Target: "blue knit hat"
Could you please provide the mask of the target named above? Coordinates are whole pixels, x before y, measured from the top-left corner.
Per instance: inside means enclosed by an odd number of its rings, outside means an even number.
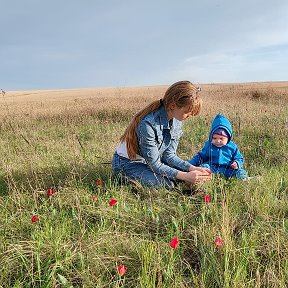
[[[225,137],[229,138],[229,135],[226,130],[222,128],[220,128],[216,129],[213,133],[213,136],[215,134]]]

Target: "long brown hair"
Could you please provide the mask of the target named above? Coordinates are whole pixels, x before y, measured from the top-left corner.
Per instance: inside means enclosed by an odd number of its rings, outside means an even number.
[[[198,94],[198,88],[189,81],[180,81],[171,85],[167,90],[164,95],[163,99],[157,100],[153,102],[140,111],[135,115],[123,134],[120,139],[120,141],[126,141],[127,152],[130,159],[135,159],[137,154],[139,154],[139,146],[136,131],[136,129],[140,122],[145,116],[151,112],[156,110],[163,104],[166,110],[167,111],[172,104],[176,104],[177,108],[189,107],[193,117],[199,113],[201,108],[201,100]]]

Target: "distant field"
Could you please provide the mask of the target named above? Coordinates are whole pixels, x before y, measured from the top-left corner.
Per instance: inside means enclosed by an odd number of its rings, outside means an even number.
[[[200,85],[203,108],[200,114],[184,122],[184,132],[177,151],[182,158],[189,159],[201,148],[208,135],[211,122],[217,113],[223,113],[231,120],[235,140],[245,158],[245,168],[250,176],[258,176],[247,182],[213,177],[212,181],[203,185],[212,201],[206,204],[203,198],[184,195],[180,187],[172,191],[143,188],[137,190],[128,184],[122,185],[111,176],[111,158],[121,135],[135,113],[153,100],[162,98],[168,86],[82,89],[38,91],[5,91],[0,98],[0,288],[69,287],[101,288],[105,287],[190,288],[288,287],[288,82],[213,84]],[[174,250],[169,244],[174,237],[179,238],[179,246]],[[117,265],[123,265],[128,269],[124,275],[119,274]],[[114,206],[110,206],[109,202],[113,197],[119,202]],[[53,196],[46,194],[53,189]]]
[[[0,98],[0,105],[3,107],[8,106],[10,115],[36,117],[39,115],[47,114],[51,115],[67,113],[73,113],[80,114],[86,111],[95,112],[103,110],[124,108],[125,109],[140,109],[144,104],[156,99],[161,98],[169,86],[144,86],[146,87],[106,88],[59,90],[43,90],[21,91],[6,91],[5,96]],[[202,89],[201,95],[204,101],[203,113],[209,112],[215,108],[219,110],[225,108],[227,104],[229,109],[232,103],[223,103],[223,97],[234,98],[235,102],[234,104],[241,100],[252,91],[260,91],[264,94],[271,93],[270,97],[275,97],[277,98],[283,94],[287,94],[288,88],[288,80],[281,82],[266,82],[222,84],[207,84],[199,85]],[[1,109],[0,116],[7,116],[7,109]],[[221,107],[215,106],[218,101],[221,101]]]

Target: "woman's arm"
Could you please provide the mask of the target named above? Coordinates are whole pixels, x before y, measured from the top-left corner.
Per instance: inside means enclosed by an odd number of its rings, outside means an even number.
[[[155,131],[149,123],[144,121],[141,121],[136,131],[138,139],[140,151],[141,151],[141,155],[145,160],[147,164],[151,169],[151,170],[157,174],[159,174],[175,180],[177,179],[176,177],[178,170],[162,162],[157,144]]]
[[[176,150],[178,145],[178,141],[173,142],[172,146],[169,146],[168,152],[166,156],[171,157],[168,161],[164,163],[162,162],[157,144],[155,130],[147,123],[141,122],[138,127],[137,131],[137,135],[139,143],[139,147],[141,152],[141,156],[145,159],[146,162],[153,172],[167,177],[174,180],[182,180],[188,183],[197,183],[206,181],[211,179],[211,173],[208,172],[207,169],[202,168],[199,170],[197,170],[186,161],[183,160],[176,155]],[[188,172],[178,171],[180,170],[184,170],[182,166],[181,169],[179,169],[166,165],[171,161],[170,163],[178,163],[178,165],[184,164]],[[192,166],[193,171],[190,171]],[[171,151],[175,151],[174,153]]]
[[[171,142],[168,148],[163,152],[162,157],[162,161],[166,164],[178,170],[189,172],[191,165],[189,162],[184,160],[179,157],[176,153],[178,147],[179,141],[179,139],[175,138],[177,139],[171,139]]]

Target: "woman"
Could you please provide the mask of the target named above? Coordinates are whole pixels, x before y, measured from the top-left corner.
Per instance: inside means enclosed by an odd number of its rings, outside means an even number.
[[[196,167],[178,157],[176,154],[177,147],[182,133],[182,121],[200,113],[201,101],[198,95],[198,89],[190,81],[179,81],[170,86],[162,99],[155,101],[136,114],[120,139],[121,141],[117,147],[112,160],[112,167],[114,175],[124,176],[126,178],[138,181],[145,186],[158,188],[160,187],[173,188],[178,179],[190,184],[200,183],[211,179],[211,173],[208,168]]]

